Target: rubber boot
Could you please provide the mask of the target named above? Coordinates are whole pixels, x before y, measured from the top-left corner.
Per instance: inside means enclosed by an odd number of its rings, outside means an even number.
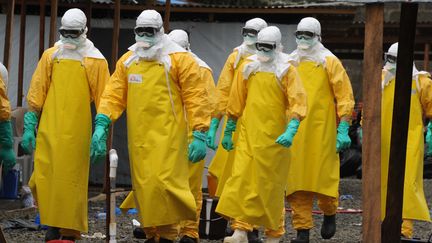
[[[336,226],[335,217],[337,215],[332,215],[328,216],[324,215],[324,217],[321,229],[321,235],[323,239],[331,239],[335,234],[336,230]]]
[[[309,229],[304,229],[306,230],[297,230],[297,236],[296,238],[291,240],[291,243],[309,243]]]
[[[198,243],[198,239],[190,237],[186,235],[184,236],[180,239],[179,243]]]
[[[226,243],[248,243],[247,232],[245,231],[236,229],[233,234],[232,236],[225,237],[223,242]]]
[[[146,239],[146,233],[145,235],[144,229],[140,228],[135,228],[133,231],[133,236],[138,239]]]
[[[261,243],[263,242],[261,238],[259,238],[259,231],[256,229],[252,230],[254,231],[248,232],[247,233],[248,242],[250,243]]]
[[[45,234],[45,241],[47,242],[53,240],[59,240],[61,236],[59,231],[60,229],[56,227],[54,227],[48,226],[47,230]]]
[[[170,240],[164,238],[160,238],[159,241],[159,243],[174,243],[172,242],[174,241]]]

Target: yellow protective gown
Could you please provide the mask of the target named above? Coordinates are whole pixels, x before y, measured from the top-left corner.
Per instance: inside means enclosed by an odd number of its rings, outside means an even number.
[[[248,56],[246,55],[242,58],[240,58],[238,63],[236,64],[237,55],[239,55],[238,51],[234,50],[229,56],[220,74],[216,89],[218,100],[215,113],[217,117],[225,114],[232,85],[234,80],[236,79],[239,68],[244,62]],[[223,189],[226,182],[231,175],[234,157],[236,149],[229,151],[229,152],[222,148],[222,139],[220,139],[218,148],[209,166],[208,172],[217,179],[217,187],[215,195],[219,198],[222,193]],[[238,132],[233,132],[233,141],[235,145],[238,138]],[[225,116],[223,127],[221,134],[224,132],[227,120]],[[240,116],[237,123],[238,127],[241,123]]]
[[[284,193],[286,186],[286,178],[288,170],[288,164],[286,160],[289,150],[275,142],[278,137],[286,131],[286,110],[290,107],[292,112],[300,119],[304,118],[307,112],[306,101],[306,95],[300,80],[294,67],[290,66],[287,72],[279,81],[274,73],[266,72],[256,72],[245,79],[242,73],[238,72],[238,78],[234,81],[228,106],[227,112],[230,117],[242,117],[242,122],[238,128],[239,132],[239,138],[236,145],[237,149],[231,177],[227,181],[216,210],[219,214],[254,225],[264,226],[268,229],[277,230],[281,224],[282,211],[284,207]]]
[[[180,231],[180,236],[186,235],[190,237],[198,239],[199,238],[199,234],[198,230],[202,205],[202,179],[205,163],[204,159],[196,163],[189,163],[189,181],[190,189],[194,197],[197,206],[196,211],[196,217],[194,221],[190,220],[186,221],[182,223],[182,227]],[[200,73],[201,81],[205,83],[206,85],[210,107],[211,109],[211,113],[214,114],[216,107],[217,103],[217,99],[215,86],[212,74],[212,70],[205,66],[200,66]],[[189,140],[192,141],[192,132],[190,129],[189,134]],[[200,62],[197,63],[200,64]]]
[[[289,171],[287,179],[287,190],[286,194],[289,195],[297,191],[305,191],[314,192],[333,197],[338,197],[339,173],[340,162],[338,154],[336,152],[336,107],[338,117],[351,116],[354,105],[354,101],[352,89],[348,76],[340,61],[335,56],[326,57],[326,66],[310,61],[301,61],[297,69],[307,94],[308,112],[304,121],[302,121],[297,133],[289,150]]]
[[[126,108],[127,110],[128,144],[129,149],[132,183],[135,201],[139,213],[139,217],[142,227],[150,227],[176,224],[183,220],[195,220],[196,208],[193,196],[190,190],[188,180],[189,171],[187,154],[188,150],[188,130],[183,107],[184,103],[191,130],[207,130],[210,119],[205,83],[200,82],[199,67],[189,53],[173,53],[169,55],[171,66],[166,73],[164,64],[154,61],[145,61],[137,59],[126,65],[126,61],[134,54],[129,51],[118,60],[116,69],[109,82],[103,95],[98,112],[106,115],[112,120],[116,120]]]
[[[416,80],[412,80],[412,86],[409,125],[406,158],[406,164],[402,219],[408,219],[430,221],[430,217],[428,208],[423,189],[423,164],[424,148],[423,113],[428,117],[432,117],[432,81],[425,75],[419,75],[418,79],[421,89],[417,89]],[[391,134],[392,122],[395,81],[393,78],[388,85],[384,86],[382,98],[381,147],[381,210],[382,220],[385,216],[386,199],[390,149]]]
[[[93,99],[97,108],[99,100],[109,76],[108,66],[106,60],[86,57],[82,61],[67,59],[51,59],[57,47],[45,51],[33,75],[27,97],[29,109],[41,113],[37,136],[34,163],[34,171],[30,180],[29,185],[38,203],[38,207],[42,224],[84,232],[88,231],[87,214],[87,199],[90,153],[90,144],[92,128],[91,109],[90,104]]]
[[[0,121],[5,121],[10,119],[11,113],[10,103],[7,96],[7,89],[1,75],[0,76]]]

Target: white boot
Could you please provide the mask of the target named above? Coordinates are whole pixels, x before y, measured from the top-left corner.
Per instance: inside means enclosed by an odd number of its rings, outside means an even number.
[[[264,242],[267,243],[279,243],[281,238],[279,238],[267,237],[266,241]]]
[[[223,242],[226,243],[248,243],[247,232],[245,231],[236,229],[233,234],[232,236],[225,237]]]

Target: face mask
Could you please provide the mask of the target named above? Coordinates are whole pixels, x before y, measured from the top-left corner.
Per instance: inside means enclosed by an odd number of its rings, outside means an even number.
[[[257,53],[257,59],[261,62],[268,62],[273,60],[274,58],[274,52],[275,54],[274,50],[270,50],[272,51],[259,51],[255,52]]]
[[[63,46],[66,49],[74,50],[78,48],[84,43],[86,38],[85,35],[81,35],[80,37],[76,38],[69,38],[61,36],[60,37],[61,42],[62,40]]]
[[[297,47],[300,49],[304,50],[308,49],[312,47],[316,44],[317,39],[316,38],[308,39],[302,39],[304,38],[300,39],[296,38]]]
[[[396,63],[394,63],[386,62],[384,68],[385,69],[390,72],[393,73],[397,72],[396,71]]]
[[[257,40],[257,39],[256,35],[255,37],[245,36],[244,38],[243,36],[244,42],[244,44],[250,46],[255,44]]]
[[[155,36],[151,37],[143,36],[141,37],[137,35],[135,35],[135,39],[138,47],[143,47],[141,48],[147,49],[151,47],[156,44],[157,40],[156,40]]]

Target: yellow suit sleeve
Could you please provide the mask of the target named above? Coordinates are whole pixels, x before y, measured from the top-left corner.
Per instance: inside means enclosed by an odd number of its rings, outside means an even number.
[[[30,84],[29,90],[27,96],[27,100],[29,111],[33,111],[39,113],[42,109],[50,86],[52,69],[52,56],[58,47],[54,47],[45,51],[39,61],[35,71],[33,74]]]
[[[338,58],[334,57],[326,57],[326,68],[332,90],[335,97],[337,108],[337,113],[339,118],[345,117],[347,118],[351,117],[354,107],[355,102],[354,99],[352,87],[348,76],[342,64]]]
[[[234,67],[234,63],[237,55],[238,55],[238,51],[235,51],[229,55],[221,72],[217,83],[217,89],[216,87],[218,99],[219,98],[217,107],[216,112],[215,112],[217,116],[220,116],[225,114],[229,98],[231,87],[234,80],[233,81],[235,71]],[[242,69],[237,69],[240,70]]]
[[[126,67],[124,63],[133,53],[129,51],[120,58],[116,64],[116,68],[113,74],[106,85],[99,102],[98,112],[107,116],[113,121],[117,120],[121,115],[126,108],[127,102],[128,83],[127,80],[127,72]]]
[[[201,131],[205,131],[208,129],[210,121],[210,111],[207,90],[207,84],[201,80],[201,77],[199,67],[192,55],[188,53],[175,53],[170,55],[172,60],[171,77],[176,77],[179,79],[175,80],[179,85],[182,98],[187,114],[189,124],[193,131],[197,130]]]
[[[211,70],[205,67],[200,67],[200,72],[202,81],[207,85],[207,91],[211,115],[214,116],[216,115],[216,107],[218,103],[218,96],[217,94],[215,85]]]
[[[432,81],[430,77],[426,75],[419,75],[420,93],[419,91],[420,98],[420,102],[422,106],[425,116],[429,118],[432,118]]]
[[[7,90],[5,84],[3,80],[0,75],[0,121],[5,121],[10,119],[11,114],[11,110],[10,103],[7,96]]]
[[[245,106],[246,105],[247,93],[248,93],[247,86],[247,81],[244,77],[242,71],[239,71],[237,76],[235,80],[233,80],[232,84],[231,91],[228,97],[229,98],[226,110],[228,117],[232,117],[237,118],[241,117]],[[244,69],[247,62],[245,62],[240,66],[238,70],[242,70]]]
[[[108,81],[110,77],[107,61],[104,59],[86,58],[85,63],[91,94],[92,99],[95,103],[96,109],[98,109],[101,96]]]
[[[299,120],[303,120],[307,113],[307,99],[306,92],[304,88],[300,78],[295,67],[294,66],[290,66],[287,73],[282,80],[282,84],[285,90],[288,102],[288,108],[291,118],[298,118]]]

